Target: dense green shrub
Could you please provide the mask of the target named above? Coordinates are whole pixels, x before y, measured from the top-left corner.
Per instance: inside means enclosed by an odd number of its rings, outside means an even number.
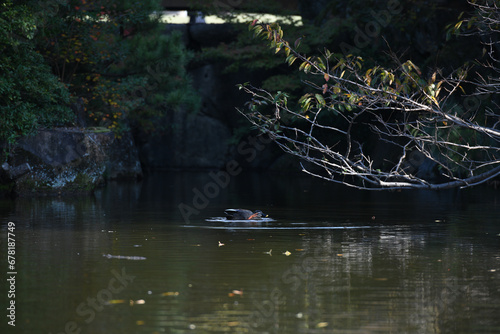
[[[185,69],[191,57],[177,34],[166,35],[157,15],[160,1],[156,0],[140,1],[130,1],[106,0],[90,1],[84,0],[58,1],[48,14],[42,14],[46,12],[44,1],[26,0],[39,10],[39,20],[43,23],[35,39],[38,47],[54,71],[69,87],[72,96],[81,99],[89,125],[101,126],[114,130],[117,135],[133,126],[152,131],[157,130],[160,124],[157,120],[168,111],[183,108],[194,110],[197,108],[197,98],[192,88]]]
[[[47,126],[62,125],[73,120],[73,115],[69,107],[69,94],[67,88],[54,76],[42,57],[34,48],[33,39],[36,32],[36,19],[28,7],[20,5],[14,6],[12,1],[7,1],[0,5],[0,141],[14,142],[17,137],[31,133],[39,126]]]

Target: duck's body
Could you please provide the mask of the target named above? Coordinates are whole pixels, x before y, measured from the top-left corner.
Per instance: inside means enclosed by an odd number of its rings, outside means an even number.
[[[227,209],[225,210],[226,218],[229,220],[256,220],[261,219],[268,216],[261,212],[263,211],[258,210],[254,212],[251,211],[246,209]]]

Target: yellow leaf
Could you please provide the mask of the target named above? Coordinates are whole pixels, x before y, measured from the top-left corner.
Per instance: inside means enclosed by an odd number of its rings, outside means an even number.
[[[115,299],[114,300],[110,300],[106,303],[109,304],[120,304],[125,303],[125,300]]]
[[[179,294],[179,292],[165,292],[160,295],[164,296],[178,296]]]
[[[318,328],[324,328],[328,326],[328,322],[320,322],[315,326]]]

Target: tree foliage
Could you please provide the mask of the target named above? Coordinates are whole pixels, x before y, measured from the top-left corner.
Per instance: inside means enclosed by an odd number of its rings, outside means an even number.
[[[63,82],[67,83],[74,98],[80,98],[91,124],[102,126],[115,130],[117,134],[128,129],[131,124],[151,131],[159,127],[157,120],[167,111],[182,107],[190,109],[197,109],[197,101],[185,69],[192,56],[184,47],[179,34],[165,35],[159,19],[159,0],[138,1],[128,0],[124,1],[106,0],[90,1],[86,0],[56,1],[49,6],[44,2],[27,0],[38,9],[41,24],[37,38],[38,47],[53,69]]]
[[[37,25],[36,17],[29,7],[22,5],[14,5],[12,1],[5,1],[0,6],[0,141],[12,143],[20,136],[30,134],[39,126],[48,126],[61,125],[72,120],[73,116],[69,107],[69,94],[66,87],[51,71],[40,54],[36,52],[33,40],[36,33]]]
[[[325,48],[320,54],[309,56],[298,51],[301,38],[292,43],[284,38],[284,33],[279,24],[260,24],[255,21],[249,27],[255,36],[263,38],[275,54],[283,54],[286,63],[306,75],[304,83],[309,91],[296,101],[289,101],[290,95],[281,91],[273,92],[246,84],[239,87],[253,96],[246,111],[240,111],[252,124],[271,136],[283,150],[308,161],[303,170],[308,173],[332,181],[364,189],[386,189],[419,188],[438,189],[454,187],[467,187],[484,182],[500,173],[499,144],[500,139],[499,116],[493,95],[478,108],[471,110],[464,102],[471,94],[466,91],[472,82],[477,89],[488,85],[490,94],[498,94],[496,75],[484,77],[482,83],[469,81],[468,77],[475,73],[470,66],[465,65],[447,73],[438,68],[423,71],[411,60],[400,62],[397,56],[390,57],[394,66],[368,65],[360,55],[333,52]],[[387,143],[392,153],[381,158],[374,153],[373,140]],[[488,68],[496,71],[498,67],[490,63]],[[478,15],[480,21],[484,22],[485,16]],[[489,6],[496,14],[498,8]]]
[[[147,132],[158,130],[165,126],[158,121],[167,112],[181,108],[196,111],[199,103],[185,68],[193,55],[182,44],[180,33],[166,35],[159,20],[159,1],[73,0],[54,0],[50,1],[22,0],[3,2],[0,6],[0,94],[1,98],[0,111],[0,139],[13,143],[17,137],[30,133],[39,126],[74,125],[75,116],[69,107],[71,103],[79,113],[80,125],[99,126],[114,130],[118,136],[132,126]]]

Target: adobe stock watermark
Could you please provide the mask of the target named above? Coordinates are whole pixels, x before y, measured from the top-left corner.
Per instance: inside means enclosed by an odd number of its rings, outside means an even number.
[[[405,162],[403,166],[403,169],[405,173],[410,174],[414,174],[414,173],[419,171],[421,166],[427,161],[431,160],[430,159],[426,157],[423,153],[418,150],[414,150],[409,153],[408,158]]]
[[[122,268],[120,273],[114,269],[110,270],[113,276],[109,281],[107,287],[100,290],[96,293],[95,297],[89,297],[78,305],[75,310],[76,315],[84,319],[82,324],[75,321],[67,321],[63,330],[54,334],[80,334],[82,331],[82,325],[89,324],[95,319],[98,312],[102,312],[107,304],[113,297],[115,295],[123,291],[136,277],[126,273],[125,268]],[[52,332],[48,333],[52,334]]]
[[[287,270],[283,274],[281,278],[281,288],[276,286],[269,292],[269,298],[261,302],[253,302],[255,310],[250,314],[245,322],[250,332],[260,333],[264,332],[272,332],[275,326],[279,321],[278,317],[280,308],[286,303],[286,298],[283,289],[286,288],[294,292],[298,290],[300,286],[306,283],[311,274],[317,270],[320,266],[321,259],[325,258],[319,254],[320,249],[317,248],[314,253],[309,255],[305,254],[303,260],[298,264],[294,264]]]
[[[373,9],[370,13],[373,19],[364,25],[363,29],[356,24],[355,29],[356,33],[353,42],[354,46],[344,42],[339,45],[341,52],[345,55],[355,53],[359,53],[361,49],[365,48],[372,43],[374,39],[380,35],[382,29],[388,26],[393,18],[395,16],[401,13],[403,8],[399,0],[389,0],[385,10],[373,11]]]
[[[243,171],[243,167],[234,158],[225,164],[225,169],[217,172],[213,171],[209,172],[210,179],[212,180],[200,188],[196,187],[192,189],[193,193],[192,201],[188,204],[184,203],[179,203],[178,208],[185,222],[188,223],[192,215],[197,215],[210,204],[210,200],[218,196],[221,190],[226,188],[229,184],[232,177],[239,175]],[[251,136],[240,143],[237,147],[237,152],[245,161],[250,162],[254,161],[260,151],[264,150],[267,144],[271,143],[273,141],[267,136],[262,135],[258,136]]]
[[[59,7],[68,5],[68,0],[54,0],[50,1],[38,1],[38,5],[40,8],[40,12],[37,13],[38,22],[40,23],[41,28],[44,28],[59,11]]]

